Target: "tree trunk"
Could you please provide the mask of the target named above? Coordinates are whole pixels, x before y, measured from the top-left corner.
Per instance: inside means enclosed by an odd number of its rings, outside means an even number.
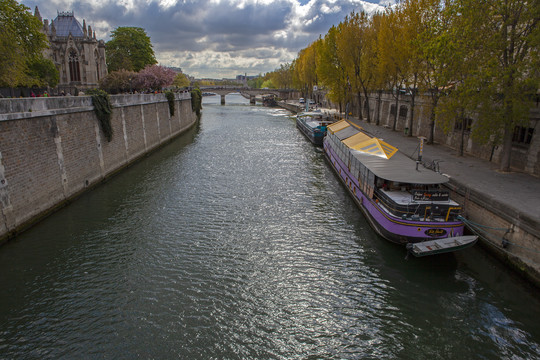
[[[512,142],[513,135],[515,124],[511,100],[511,96],[514,85],[514,71],[507,64],[508,72],[508,76],[507,76],[504,84],[503,95],[504,116],[503,120],[505,121],[502,153],[500,165],[500,170],[506,172],[510,171],[511,160]],[[504,58],[504,63],[508,64],[508,59]],[[506,31],[503,32],[506,36]]]
[[[414,89],[411,96],[411,107],[410,116],[409,129],[408,136],[411,137],[412,137],[413,133],[414,119],[415,99],[415,95]]]
[[[367,89],[364,88],[364,93],[366,104],[366,113],[367,119],[366,119],[369,124],[370,122],[370,106],[369,102],[368,93]]]
[[[376,121],[376,125],[378,126],[380,125],[380,121],[381,103],[382,91],[380,90],[378,90],[377,107]]]
[[[393,125],[392,130],[395,131],[396,129],[397,122],[398,116],[398,112],[399,106],[398,108],[399,102],[399,95],[400,93],[398,88],[395,98],[395,111]]]
[[[513,127],[511,123],[507,123],[504,128],[503,145],[501,158],[499,170],[506,172],[510,171],[511,157],[512,145],[513,131]]]
[[[432,93],[432,107],[430,113],[430,125],[429,134],[427,142],[427,144],[433,144],[434,142],[435,117],[436,113],[435,112],[438,102],[439,98],[438,91],[434,92],[436,93]]]
[[[413,136],[414,119],[415,101],[417,89],[417,85],[418,75],[416,72],[414,75],[414,80],[412,88],[409,88],[411,93],[411,103],[410,120],[408,136],[411,137]]]
[[[461,122],[461,126],[460,141],[460,145],[458,151],[458,156],[463,156],[464,154],[464,138],[465,132],[464,113],[464,109],[461,109],[460,114],[458,120],[459,121]]]
[[[357,92],[358,104],[358,115],[360,120],[363,120],[363,110],[362,103],[361,92]]]

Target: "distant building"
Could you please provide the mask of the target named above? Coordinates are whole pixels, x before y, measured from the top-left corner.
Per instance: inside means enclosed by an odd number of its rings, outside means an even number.
[[[258,78],[261,75],[247,76],[247,74],[243,74],[245,75],[237,75],[236,77],[236,81],[241,83],[245,86],[247,86],[247,82],[250,80]]]
[[[236,81],[244,85],[245,86],[247,86],[247,76],[245,75],[237,75],[236,77]]]
[[[95,33],[88,24],[88,27],[83,19],[83,25],[75,18],[73,12],[58,12],[56,19],[52,20],[50,25],[47,19],[42,20],[37,5],[34,14],[43,24],[43,32],[46,34],[50,44],[50,48],[45,50],[44,55],[52,60],[58,69],[60,76],[58,88],[61,90],[72,91],[78,89],[97,88],[99,80],[107,75],[107,69],[105,53],[105,44],[103,40],[97,40]]]

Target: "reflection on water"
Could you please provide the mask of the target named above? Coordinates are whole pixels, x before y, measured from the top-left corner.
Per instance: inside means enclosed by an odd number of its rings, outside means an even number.
[[[226,106],[219,105],[219,97],[204,98],[203,116],[199,126],[57,213],[0,249],[0,358],[253,358],[337,358],[431,359],[436,358],[528,359],[539,358],[540,308],[537,295],[477,248],[426,259],[405,258],[405,250],[376,237],[325,162],[322,152],[303,137],[285,111],[248,105],[248,101],[236,95],[229,95]]]

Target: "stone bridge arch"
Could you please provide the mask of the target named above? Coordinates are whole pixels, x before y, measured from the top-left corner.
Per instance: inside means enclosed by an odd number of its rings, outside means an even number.
[[[251,104],[255,104],[256,96],[269,95],[271,94],[281,98],[288,97],[288,94],[292,90],[274,89],[254,89],[245,87],[223,86],[206,86],[199,89],[203,92],[209,92],[214,93],[221,96],[221,104],[224,105],[225,103],[225,96],[232,93],[239,93],[246,98],[249,99]],[[283,96],[285,93],[287,96]]]

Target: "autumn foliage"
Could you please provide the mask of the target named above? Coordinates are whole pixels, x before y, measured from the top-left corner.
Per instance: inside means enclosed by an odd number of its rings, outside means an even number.
[[[405,94],[410,108],[406,125],[412,130],[408,134],[413,136],[417,95],[431,102],[431,126],[429,140],[433,139],[434,128],[453,129],[455,123],[463,122],[467,118],[475,118],[469,134],[478,142],[503,147],[501,165],[502,170],[509,170],[513,134],[516,127],[528,125],[530,110],[538,93],[540,78],[540,2],[525,0],[404,0],[370,16],[364,13],[352,13],[322,36],[300,52],[289,68],[294,87],[302,91],[305,97],[310,97],[314,85],[325,90],[328,97],[343,108],[354,100],[364,105],[355,110],[360,118],[377,121],[379,114],[372,115],[368,96],[385,92],[393,95],[396,106]]]

